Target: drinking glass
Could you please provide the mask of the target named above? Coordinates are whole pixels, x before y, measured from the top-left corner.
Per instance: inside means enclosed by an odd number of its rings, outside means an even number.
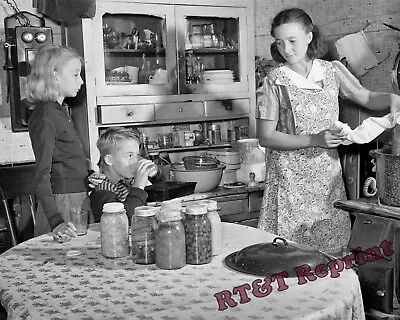
[[[76,207],[71,207],[70,210],[70,219],[76,228],[76,232],[78,236],[81,236],[87,234],[88,222],[88,212],[80,206]]]

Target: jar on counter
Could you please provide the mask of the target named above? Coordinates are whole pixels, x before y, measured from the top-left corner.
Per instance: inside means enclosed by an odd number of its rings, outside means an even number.
[[[207,216],[209,219],[211,223],[211,227],[212,251],[213,256],[220,254],[222,249],[222,225],[219,213],[218,212],[218,202],[215,200],[210,200],[206,199],[208,200],[201,200],[201,203],[207,207]]]
[[[211,262],[212,256],[211,222],[207,216],[207,207],[202,205],[192,205],[187,207],[186,208],[186,212],[184,224],[185,231],[186,253],[186,262],[189,264],[205,264]]]
[[[185,231],[181,220],[182,218],[180,210],[166,210],[164,211],[160,211],[157,217],[158,223],[158,227],[155,232],[155,263],[158,268],[170,270],[181,268],[186,265]]]
[[[170,200],[166,200],[161,203],[161,206],[160,213],[167,213],[170,211],[178,211],[182,214],[181,215],[183,221],[185,217],[185,214],[184,216],[185,208],[183,207],[181,199],[172,199]]]
[[[132,217],[131,222],[131,237],[132,241],[131,245],[132,259],[134,263],[141,264],[155,264],[155,231],[157,228],[157,223],[156,214],[159,210],[158,208],[149,206],[140,206],[135,208],[135,213]]]
[[[101,244],[101,251],[103,256],[109,258],[119,258],[127,256],[129,253],[129,223],[123,203],[114,202],[104,204],[100,222]]]

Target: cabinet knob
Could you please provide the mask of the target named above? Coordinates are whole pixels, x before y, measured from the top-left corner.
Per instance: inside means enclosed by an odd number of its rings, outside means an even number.
[[[183,108],[180,108],[176,110],[179,112],[183,112]]]
[[[133,111],[129,111],[127,114],[127,116],[132,117],[134,115]]]

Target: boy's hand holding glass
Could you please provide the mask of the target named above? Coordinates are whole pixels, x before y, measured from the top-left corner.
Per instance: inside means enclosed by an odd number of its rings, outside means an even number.
[[[106,179],[106,177],[103,173],[97,172],[93,172],[89,177],[88,175],[89,187],[93,189],[94,188],[101,183]]]
[[[151,160],[143,159],[145,158],[140,158],[137,164],[136,172],[135,174],[133,186],[139,188],[144,189],[144,188],[148,183],[148,178],[150,177],[154,177],[158,172],[158,168],[156,164],[154,164]]]

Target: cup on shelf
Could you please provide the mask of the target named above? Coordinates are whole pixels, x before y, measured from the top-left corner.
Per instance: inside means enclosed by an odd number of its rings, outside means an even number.
[[[150,75],[149,80],[149,84],[153,84],[151,85],[158,84],[164,84],[168,82],[168,75],[167,70],[160,68],[156,70],[155,70],[154,74]]]
[[[134,84],[138,83],[138,80],[139,68],[134,66],[126,66],[126,73],[127,71],[129,75],[131,80],[131,83],[135,83]]]

